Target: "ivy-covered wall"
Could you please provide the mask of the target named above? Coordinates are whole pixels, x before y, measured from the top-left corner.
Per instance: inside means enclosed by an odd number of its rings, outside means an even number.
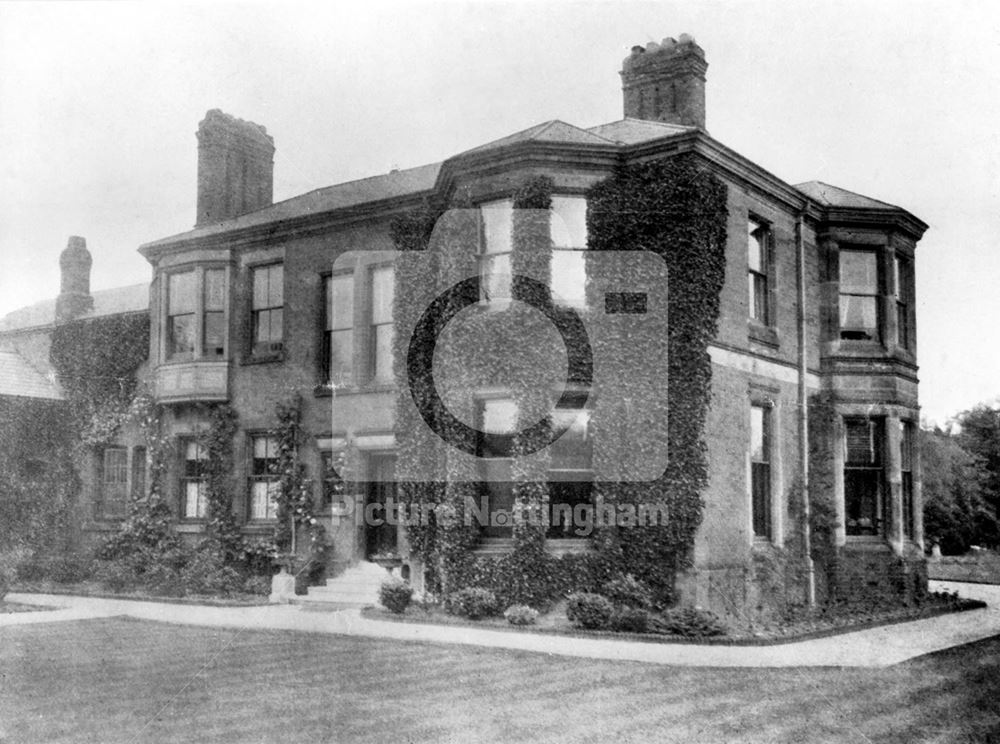
[[[398,470],[406,481],[400,486],[403,502],[450,506],[454,518],[408,527],[410,548],[426,562],[432,587],[445,593],[469,586],[488,587],[505,600],[543,604],[570,590],[594,587],[617,570],[631,573],[651,584],[663,602],[671,601],[676,570],[686,564],[702,512],[701,492],[707,479],[703,431],[711,384],[711,365],[706,348],[715,333],[725,268],[726,187],[714,176],[686,157],[623,167],[588,192],[588,249],[592,251],[650,251],[664,258],[670,273],[669,309],[651,345],[626,346],[609,328],[592,339],[595,354],[619,366],[607,375],[622,387],[602,394],[629,397],[629,381],[667,354],[668,396],[643,402],[646,438],[626,443],[612,436],[619,424],[613,414],[593,418],[595,470],[667,446],[670,454],[668,469],[654,483],[602,483],[595,494],[608,504],[667,504],[670,519],[652,526],[598,526],[588,551],[557,557],[545,549],[544,525],[516,516],[544,510],[547,502],[546,457],[534,458],[513,473],[515,508],[511,549],[496,556],[477,551],[478,528],[463,517],[467,496],[476,496],[475,473],[419,420],[409,399],[429,400],[429,389],[410,390],[405,362],[411,341],[404,332],[396,338]],[[564,380],[566,363],[556,345],[531,341],[546,338],[547,318],[519,302],[503,312],[480,313],[464,321],[460,332],[449,328],[449,347],[456,352],[443,359],[443,377],[452,381],[447,407],[470,421],[478,390],[502,387],[519,406],[522,432],[550,402],[540,379]],[[413,327],[412,314],[421,314],[442,286],[475,273],[478,225],[474,210],[443,211],[439,205],[397,221],[393,235],[400,250],[409,252],[396,261],[396,327]],[[551,244],[547,217],[553,186],[547,177],[527,179],[513,194],[513,273],[547,277]],[[514,452],[532,452],[539,443],[522,434],[515,437]],[[429,327],[417,346],[431,345],[441,329]],[[515,283],[515,297],[535,290]],[[534,430],[532,437],[547,438],[547,430]]]

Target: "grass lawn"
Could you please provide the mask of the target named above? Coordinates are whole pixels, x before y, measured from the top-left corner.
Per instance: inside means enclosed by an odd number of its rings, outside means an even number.
[[[556,657],[505,651],[304,634],[179,627],[124,618],[0,627],[0,742],[7,744],[34,742],[185,742],[549,742],[1000,742],[1000,637],[879,670],[799,669],[781,670],[691,669]]]

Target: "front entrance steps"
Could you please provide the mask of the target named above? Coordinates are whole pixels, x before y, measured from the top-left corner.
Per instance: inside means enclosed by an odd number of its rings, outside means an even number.
[[[381,585],[390,575],[389,571],[377,564],[366,561],[362,561],[348,569],[342,574],[326,581],[325,585],[309,587],[307,595],[295,597],[291,603],[313,608],[338,609],[379,604],[379,592]]]

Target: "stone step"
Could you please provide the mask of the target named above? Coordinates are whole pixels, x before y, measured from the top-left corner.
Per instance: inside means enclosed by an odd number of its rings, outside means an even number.
[[[378,564],[362,562],[351,567],[341,575],[326,581],[324,586],[309,587],[308,596],[296,598],[295,603],[310,607],[322,606],[332,609],[347,607],[356,607],[377,604],[379,599],[379,591],[382,583],[390,574]]]

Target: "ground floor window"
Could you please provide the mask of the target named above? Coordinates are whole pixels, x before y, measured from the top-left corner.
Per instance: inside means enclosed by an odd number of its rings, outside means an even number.
[[[251,440],[250,497],[249,514],[250,520],[264,520],[275,519],[277,515],[277,498],[280,485],[278,469],[278,445],[276,437],[265,435],[252,435]]]
[[[847,536],[875,536],[884,534],[885,522],[884,435],[884,421],[878,418],[852,418],[844,419],[845,429],[844,488],[846,532]]]
[[[772,535],[771,524],[771,460],[770,453],[772,436],[771,429],[771,408],[755,404],[751,408],[751,436],[750,440],[752,523],[754,536],[770,539]]]
[[[915,516],[913,486],[914,426],[912,422],[900,421],[900,455],[902,512],[904,536],[911,541],[915,536]]]
[[[480,525],[482,537],[490,538],[510,538],[512,534],[514,497],[512,479],[512,461],[509,455],[512,435],[517,429],[518,405],[510,398],[490,398],[479,401],[477,416],[477,429],[482,433],[476,446],[479,458],[480,495],[481,512]]]
[[[549,513],[549,525],[546,536],[550,539],[577,538],[589,533],[588,524],[580,523],[585,507],[593,504],[593,472],[592,465],[593,449],[590,428],[590,411],[581,408],[586,398],[582,396],[578,399],[570,401],[570,407],[553,411],[551,418],[554,427],[567,430],[549,448],[551,457],[548,475]]]
[[[183,441],[183,474],[181,480],[181,513],[185,519],[205,519],[207,512],[207,502],[205,470],[207,463],[207,452],[204,446],[192,439]]]
[[[101,489],[100,516],[107,518],[118,518],[124,516],[127,508],[128,486],[128,450],[124,447],[108,447],[103,450],[101,460]]]

